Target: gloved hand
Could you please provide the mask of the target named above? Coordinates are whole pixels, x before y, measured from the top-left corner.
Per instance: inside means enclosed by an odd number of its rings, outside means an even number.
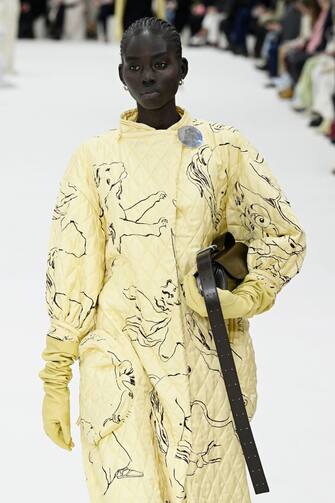
[[[62,341],[47,335],[47,342],[46,347],[42,354],[43,359],[47,362],[44,369],[39,372],[39,376],[44,382],[44,388],[45,394],[43,402],[42,411],[44,431],[51,439],[55,443],[64,449],[71,450],[74,446],[71,436],[70,417],[70,396],[68,387],[68,383],[72,377],[72,371],[70,367],[78,356],[78,343],[73,341]]]
[[[273,305],[275,297],[274,291],[271,287],[267,287],[265,283],[259,279],[253,279],[247,276],[244,281],[236,288],[232,292],[218,288],[217,291],[221,308],[225,319],[244,317],[251,317],[255,314],[266,311]],[[183,282],[183,286],[185,293],[186,302],[189,307],[203,317],[208,317],[205,301],[198,289],[196,280],[194,276],[197,268],[195,267],[184,276]]]
[[[70,451],[74,446],[71,436],[70,421],[70,408],[69,391],[67,387],[62,389],[53,389],[49,391],[46,391],[43,402],[42,411],[45,432],[51,439],[55,443],[59,446]]]
[[[197,269],[196,267],[192,269],[184,276],[182,284],[185,295],[186,304],[194,311],[198,313],[201,317],[208,317],[208,315],[204,299],[198,290],[196,278],[195,279],[194,274]]]

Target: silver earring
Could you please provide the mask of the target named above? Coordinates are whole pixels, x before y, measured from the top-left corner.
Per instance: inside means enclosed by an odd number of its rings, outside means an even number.
[[[179,82],[179,85],[183,85],[184,83],[183,79],[182,78]]]
[[[123,86],[126,91],[128,91],[128,87],[125,85]]]

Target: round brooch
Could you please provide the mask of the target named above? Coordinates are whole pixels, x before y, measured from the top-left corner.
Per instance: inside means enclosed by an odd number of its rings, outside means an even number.
[[[184,126],[179,129],[178,130],[178,137],[181,142],[182,143],[188,147],[192,148],[199,147],[202,143],[203,142],[203,138],[202,134],[200,130],[193,126]]]

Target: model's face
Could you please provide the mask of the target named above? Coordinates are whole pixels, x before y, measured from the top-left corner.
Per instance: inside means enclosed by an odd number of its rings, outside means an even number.
[[[175,51],[161,35],[153,34],[147,31],[145,31],[133,37],[127,44],[123,56],[123,61],[119,66],[119,73],[121,81],[126,84],[132,97],[145,109],[153,110],[161,108],[174,98],[179,86],[179,81],[185,77],[187,73],[187,60],[178,58]]]

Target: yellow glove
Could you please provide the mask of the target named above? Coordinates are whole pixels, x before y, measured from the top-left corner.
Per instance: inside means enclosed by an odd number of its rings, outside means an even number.
[[[194,276],[194,272],[198,269],[194,268],[186,274],[183,279],[182,283],[185,294],[185,298],[187,306],[190,308],[201,316],[208,317],[208,315],[204,299],[200,293],[198,289],[196,279]]]
[[[268,288],[262,279],[251,279],[247,276],[243,282],[236,288],[232,292],[218,288],[217,289],[220,305],[222,309],[224,318],[227,319],[245,317],[251,317],[255,314],[258,314],[267,310],[273,305],[275,298],[275,293],[274,289]],[[189,307],[203,317],[208,317],[205,301],[198,289],[196,279],[194,276],[196,269],[195,267],[184,276],[183,282],[183,286],[185,293],[186,302]]]
[[[68,383],[72,377],[72,371],[70,366],[78,357],[78,343],[73,341],[62,341],[47,335],[47,342],[46,347],[42,354],[43,359],[47,362],[44,369],[37,374],[44,382],[44,388],[45,394],[43,402],[42,411],[44,431],[56,445],[71,451],[74,446],[71,436],[70,417],[70,396],[68,387]]]

